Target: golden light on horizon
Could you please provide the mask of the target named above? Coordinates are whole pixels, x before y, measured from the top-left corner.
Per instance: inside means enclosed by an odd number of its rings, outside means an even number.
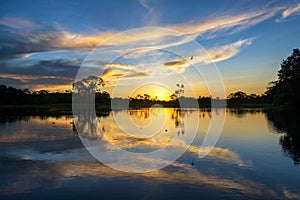
[[[136,98],[142,98],[140,99],[147,98],[157,100],[163,100],[167,101],[171,99],[170,97],[174,92],[170,89],[165,86],[158,84],[152,83],[154,84],[148,85],[144,85],[136,89],[131,95],[131,97]],[[150,96],[147,96],[148,95]]]

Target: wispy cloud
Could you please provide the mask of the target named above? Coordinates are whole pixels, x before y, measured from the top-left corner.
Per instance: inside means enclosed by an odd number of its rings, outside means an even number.
[[[218,62],[232,58],[234,56],[239,53],[242,49],[243,48],[248,46],[252,43],[251,39],[245,39],[243,40],[239,40],[233,43],[227,44],[209,49],[208,49],[205,54],[202,50],[200,53],[196,52],[191,52],[190,56],[188,58],[182,59],[177,59],[165,62],[164,65],[165,67],[176,69],[176,72],[180,73],[183,72],[188,67],[192,64],[201,63],[205,63]]]
[[[213,62],[217,62],[225,60],[230,58],[234,56],[239,53],[242,47],[245,47],[251,45],[251,43],[252,43],[250,39],[246,39],[244,40],[240,40],[236,42],[229,44],[213,48],[208,50],[208,54],[210,58],[211,58]],[[206,61],[204,62],[208,62],[210,61]]]
[[[101,76],[104,80],[108,80],[110,81],[120,79],[120,78],[139,77],[149,76],[149,74],[147,72],[141,71],[138,67],[131,65],[119,63],[109,63],[105,64],[106,69],[105,70]]]
[[[72,81],[72,79],[66,77],[50,76],[39,76],[27,75],[17,74],[13,74],[1,73],[0,76],[0,78],[4,78],[8,79],[6,78],[17,80],[23,83],[26,83],[33,80],[48,79],[59,79],[57,78],[62,79]]]
[[[168,27],[185,34],[191,34],[189,35],[195,34],[199,36],[209,32],[212,33],[223,31],[228,31],[229,33],[236,32],[231,29],[235,29],[239,31],[259,23],[274,16],[281,8],[275,8],[271,9],[265,9],[257,11],[242,13],[235,15],[223,15],[225,16],[220,15],[213,18],[205,21],[201,23],[192,23],[188,24],[172,25]]]
[[[166,66],[171,66],[169,67],[177,66],[181,66],[189,62],[186,60],[173,60],[175,61],[170,61],[163,64]]]
[[[110,79],[111,78],[115,78],[117,79],[123,77],[125,74],[125,72],[121,70],[113,69],[106,69],[101,76],[104,80]]]
[[[148,26],[152,26],[156,25],[156,14],[154,8],[150,6],[148,1],[146,0],[139,0],[139,3],[148,11],[147,16],[148,14],[148,19],[146,23],[147,23]]]
[[[0,18],[0,25],[3,25],[8,27],[17,29],[26,28],[37,28],[41,26],[36,23],[33,23],[33,22],[29,20],[24,18],[10,17],[5,16],[5,17]]]
[[[104,65],[107,67],[109,67],[121,69],[130,70],[135,68],[137,67],[133,67],[135,66],[119,63],[109,63]]]
[[[116,81],[121,78],[125,78],[142,77],[148,76],[150,75],[146,72],[140,72],[133,70],[127,70],[111,69],[106,69],[101,76],[105,82],[109,82]]]
[[[184,72],[185,68],[189,66],[191,64],[185,59],[181,59],[179,60],[175,60],[169,61],[164,63],[164,66],[169,67],[167,68],[172,69],[174,70],[178,73]]]
[[[293,6],[289,7],[282,12],[282,17],[283,19],[288,17],[289,16],[293,14],[298,13],[300,12],[300,3],[295,6]]]
[[[45,30],[47,31],[42,30],[38,31],[22,32],[10,32],[0,33],[0,39],[2,48],[0,50],[0,57],[5,59],[10,58],[29,56],[34,53],[49,51],[55,51],[64,49],[77,50],[83,48],[90,50],[98,45],[114,34],[108,31],[104,33],[97,36],[89,36],[77,34],[73,34],[69,32],[65,31],[55,30],[57,29]]]
[[[286,189],[282,189],[284,190],[282,191],[284,195],[285,198],[290,199],[299,199],[300,197],[300,195],[292,192]]]
[[[100,45],[104,47],[107,46],[116,46],[130,44],[136,44],[139,48],[146,47],[167,48],[167,47],[180,45],[188,42],[200,36],[205,37],[217,37],[218,34],[231,34],[252,26],[257,24],[272,17],[278,12],[282,10],[282,8],[273,8],[271,9],[264,9],[257,11],[246,12],[233,15],[221,15],[199,22],[181,24],[177,24],[166,26],[160,26],[160,28],[147,31],[142,30],[136,30],[135,32],[120,34],[116,37],[110,38],[114,35],[119,32],[115,30],[108,30],[96,35],[78,34],[56,28],[52,28],[48,30],[35,30],[24,32],[12,32],[3,34],[0,34],[0,39],[2,46],[0,53],[2,58],[19,57],[32,53],[36,53],[44,51],[50,51],[63,49],[76,50],[84,48],[89,50]],[[24,20],[16,18],[1,18],[0,23],[10,26],[20,27],[25,26],[34,26],[34,23],[24,19]],[[285,11],[285,17],[297,11],[300,8],[291,8]],[[140,1],[141,5],[148,9],[151,9],[145,1]],[[169,28],[176,31],[172,32],[164,28]],[[173,37],[178,39],[175,40],[169,39]]]

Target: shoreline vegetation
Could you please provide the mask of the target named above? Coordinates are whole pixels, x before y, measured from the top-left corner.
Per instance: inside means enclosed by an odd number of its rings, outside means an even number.
[[[36,110],[51,112],[72,113],[72,102],[95,106],[96,111],[110,111],[113,104],[113,110],[117,106],[121,109],[128,108],[132,109],[147,108],[158,105],[162,107],[175,108],[202,108],[206,109],[219,107],[236,108],[253,108],[276,109],[282,109],[299,108],[298,102],[300,102],[300,49],[294,49],[292,55],[281,62],[281,66],[278,72],[278,80],[269,82],[265,93],[260,95],[254,94],[247,94],[241,91],[229,94],[226,99],[199,96],[198,98],[184,97],[184,84],[176,84],[177,88],[171,96],[170,94],[170,100],[159,100],[156,95],[153,97],[148,94],[138,94],[134,97],[120,98],[111,98],[109,93],[101,89],[105,85],[105,81],[100,77],[90,76],[72,84],[72,90],[67,90],[63,92],[50,92],[46,90],[32,91],[28,89],[18,89],[4,85],[0,85],[0,111],[6,111],[17,110],[30,111]]]
[[[42,104],[36,105],[32,104],[22,105],[0,105],[0,111],[4,114],[12,113],[19,114],[23,113],[24,114],[51,114],[49,115],[56,114],[63,114],[72,115],[72,103],[65,103],[63,104]],[[239,109],[253,109],[276,110],[289,110],[295,108],[292,106],[275,106],[272,104],[260,103],[262,104],[246,103],[242,103],[240,104],[228,104],[224,107],[225,106],[216,106],[212,108],[214,109],[223,108],[228,109],[226,108]],[[104,105],[99,104],[95,104],[95,111],[98,113],[109,112],[112,110],[110,106],[106,104]],[[146,105],[140,104],[142,105],[131,105],[128,107],[119,107],[116,109],[130,109],[135,110],[149,108],[153,106]],[[187,107],[189,106],[184,107],[176,106],[169,104],[158,104],[165,108],[173,108],[190,109],[194,109],[198,107]],[[208,110],[212,109],[211,104],[202,104],[197,108]],[[157,105],[156,103],[152,105]]]

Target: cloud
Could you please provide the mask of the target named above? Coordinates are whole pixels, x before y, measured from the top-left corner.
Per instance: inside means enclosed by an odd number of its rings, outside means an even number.
[[[124,71],[125,70],[113,69],[106,69],[101,76],[101,79],[102,77],[104,81],[111,81],[115,80],[115,81],[121,78],[125,78],[142,77],[149,76],[149,74],[145,72],[138,72],[134,70]]]
[[[131,70],[137,67],[133,67],[135,66],[119,63],[109,63],[104,65],[107,67],[117,68],[120,69]]]
[[[198,52],[191,52],[189,57],[185,59],[177,59],[165,62],[166,63],[162,64],[170,69],[175,69],[176,73],[181,73],[185,71],[185,69],[191,65],[191,64],[204,63],[218,62],[232,58],[234,56],[240,52],[242,48],[251,45],[252,42],[251,39],[245,39],[243,40],[239,40],[233,43],[227,44],[209,49],[205,52],[201,51],[200,53]]]
[[[251,45],[251,43],[252,43],[250,39],[246,39],[244,40],[240,40],[236,42],[218,47],[213,48],[208,50],[207,52],[209,56],[212,60],[213,62],[217,62],[225,60],[230,58],[234,56],[239,53],[242,47],[245,47]],[[206,61],[204,62],[208,62],[210,61]]]
[[[17,29],[26,28],[38,28],[39,26],[38,24],[34,23],[31,21],[27,19],[23,18],[11,17],[6,17],[8,16],[0,18],[0,25],[1,25]]]
[[[147,16],[148,14],[147,24],[148,26],[152,26],[156,24],[156,16],[157,16],[153,7],[152,8],[147,0],[139,0],[139,3],[148,11]]]
[[[290,199],[299,199],[300,197],[300,195],[289,191],[290,190],[284,189],[283,188],[283,193],[285,198]]]
[[[20,63],[19,66],[12,66],[12,64],[2,64],[0,71],[1,74],[0,79],[3,84],[9,85],[22,88],[27,87],[34,89],[52,88],[53,89],[66,88],[66,85],[71,85],[76,75],[81,63],[81,59],[72,59],[68,60],[58,59],[53,60],[27,61],[27,63]],[[105,81],[113,83],[115,81],[121,78],[136,78],[150,76],[153,71],[166,74],[182,73],[192,64],[201,62],[204,63],[217,62],[228,59],[239,53],[242,48],[251,44],[251,39],[247,39],[241,40],[228,44],[210,49],[207,52],[209,56],[191,52],[193,57],[192,61],[190,56],[185,59],[175,59],[161,63],[152,64],[148,62],[147,66],[139,67],[127,64],[119,63],[106,63],[103,61],[96,62],[97,66],[100,65],[105,67],[102,74],[98,72]],[[81,69],[89,72],[95,70],[95,68],[85,66]]]
[[[142,77],[149,76],[149,74],[145,72],[140,72],[132,71],[128,73],[123,77],[125,77],[129,78],[130,76],[130,78],[135,77]]]
[[[280,8],[276,8],[272,9],[262,9],[262,10],[243,13],[231,16],[227,15],[223,16],[216,16],[201,23],[192,23],[188,24],[172,25],[168,27],[171,28],[180,32],[184,34],[191,34],[189,35],[195,34],[198,36],[205,34],[203,33],[213,32],[226,31],[230,30],[232,32],[236,32],[231,29],[233,29],[242,30],[274,16],[279,9]]]
[[[113,79],[116,80],[122,78],[144,77],[149,75],[147,72],[143,71],[137,67],[132,65],[125,64],[119,63],[108,63],[104,66],[108,69],[105,69],[105,70],[101,76],[104,80],[105,81],[112,81]]]
[[[188,61],[184,59],[182,60],[178,60],[170,61],[163,64],[166,66],[171,66],[169,67],[177,66],[181,66],[186,64],[187,62],[188,64]]]
[[[54,89],[65,88],[67,87],[69,89],[74,80],[80,64],[82,60],[76,59],[65,60],[59,59],[54,59],[52,60],[48,60],[32,61],[24,63],[1,63],[0,74],[0,80],[1,84],[9,85],[15,87],[22,88],[41,89],[50,88]]]
[[[289,7],[282,12],[282,18],[284,19],[293,14],[296,13],[300,12],[300,3],[294,6]]]
[[[125,72],[121,70],[111,69],[106,69],[101,76],[104,80],[111,78],[115,78],[117,79],[123,77],[125,74]]]
[[[1,47],[0,52],[0,57],[5,59],[10,58],[22,57],[27,56],[33,53],[48,51],[53,51],[65,49],[74,50],[83,48],[87,49],[91,49],[97,46],[102,42],[112,35],[109,31],[98,36],[86,36],[78,34],[74,34],[64,31],[57,30],[53,30],[24,32],[13,32],[7,31],[0,34]]]
[[[169,61],[164,63],[164,66],[168,67],[169,69],[173,69],[178,73],[180,73],[184,71],[186,67],[190,66],[190,64],[186,59],[182,59],[180,60],[175,60]]]
[[[32,84],[27,86],[25,85],[23,85],[23,87],[26,86],[26,89],[27,88],[31,88],[32,90],[36,90],[36,91],[40,90],[57,91],[62,91],[64,92],[66,90],[71,90],[72,88],[72,82],[74,81],[70,82],[69,82],[65,84],[58,84],[60,83],[56,80],[57,81],[48,81],[50,83],[38,84]],[[46,82],[46,81],[42,81],[45,82]],[[54,82],[56,83],[53,83]]]
[[[7,74],[3,73],[5,74],[0,74],[0,78],[8,78],[12,79],[17,80],[23,83],[26,83],[33,80],[46,79],[54,79],[61,78],[66,80],[70,80],[70,78],[65,77],[49,76],[35,76],[29,75],[13,74]]]
[[[117,78],[126,77],[131,77],[129,76],[125,76],[124,71],[119,70],[126,70],[141,71],[145,74],[141,74],[142,76],[150,74],[154,72],[162,74],[168,74],[166,75],[172,74],[183,73],[187,68],[193,64],[202,63],[208,64],[212,62],[218,62],[229,59],[236,55],[244,48],[252,44],[252,39],[242,39],[244,40],[239,40],[229,44],[227,44],[209,49],[206,52],[202,50],[198,52],[187,52],[187,58],[177,58],[164,62],[159,59],[160,63],[152,63],[148,61],[144,66],[139,68],[135,66],[119,63],[105,64],[105,66],[111,68],[104,73],[107,78],[108,74],[112,77],[119,77]],[[143,51],[152,51],[150,47],[146,49],[142,49]],[[147,56],[151,55],[151,52],[148,52]],[[140,50],[137,50],[138,54],[140,54]],[[154,58],[155,62],[158,60]],[[162,60],[164,55],[159,55],[162,56]],[[131,56],[128,58],[132,58]]]
[[[177,46],[188,42],[200,36],[205,37],[217,36],[219,34],[231,34],[259,23],[274,16],[281,8],[274,8],[272,9],[264,9],[257,11],[246,12],[233,15],[219,15],[201,22],[188,23],[165,26],[160,26],[160,29],[149,29],[149,31],[139,30],[138,29],[133,33],[122,33],[112,38],[111,37],[119,31],[113,30],[107,30],[96,35],[78,34],[63,30],[61,28],[53,27],[46,29],[43,27],[29,31],[14,31],[6,30],[0,34],[0,39],[1,45],[0,54],[2,58],[8,58],[21,57],[33,53],[65,49],[72,50],[84,49],[89,50],[101,44],[103,46],[116,46],[129,44],[143,47],[166,48],[172,46]],[[24,26],[34,26],[34,23],[24,19],[6,17],[1,19],[2,24],[19,27]],[[296,12],[295,8],[285,11],[285,16],[290,14]],[[148,9],[151,9],[145,1],[140,1],[141,5]],[[169,28],[175,30],[175,32],[171,32],[164,28]],[[168,40],[173,37],[177,40]]]

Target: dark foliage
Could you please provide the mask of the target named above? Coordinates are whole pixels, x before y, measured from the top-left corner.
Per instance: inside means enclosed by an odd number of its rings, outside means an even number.
[[[275,104],[276,105],[289,105],[296,106],[297,104],[300,100],[300,92],[299,94],[300,88],[300,53],[299,49],[294,49],[292,55],[290,56],[286,59],[282,61],[280,70],[278,72],[278,80],[276,81],[270,82],[266,92],[266,99],[270,102]]]
[[[45,90],[36,91],[32,92],[30,90],[26,89],[17,89],[12,87],[8,87],[4,85],[0,85],[0,105],[32,105],[55,104],[71,104],[72,102],[72,93],[71,91],[59,92],[52,92],[52,93]],[[95,102],[98,103],[110,103],[110,94],[104,91],[98,91],[95,95]]]

